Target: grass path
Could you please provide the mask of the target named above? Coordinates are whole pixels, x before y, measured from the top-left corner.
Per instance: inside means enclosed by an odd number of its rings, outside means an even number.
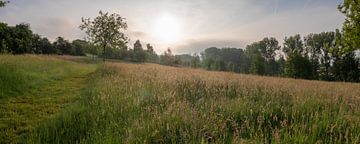
[[[87,76],[94,71],[89,71],[78,73],[74,75],[68,77],[37,89],[32,90],[26,94],[5,100],[0,102],[0,143],[12,143],[19,142],[21,139],[23,137],[30,133],[34,127],[35,127],[40,123],[47,120],[52,115],[58,112],[63,108],[68,106],[76,102],[80,95],[81,91],[85,88]]]

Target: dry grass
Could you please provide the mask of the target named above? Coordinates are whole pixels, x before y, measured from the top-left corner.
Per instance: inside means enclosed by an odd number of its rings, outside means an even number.
[[[352,83],[335,83],[267,77],[218,72],[210,72],[202,70],[169,67],[152,64],[133,64],[109,62],[97,71],[89,82],[88,90],[82,98],[82,102],[78,107],[71,109],[39,127],[29,140],[36,143],[42,142],[53,143],[81,142],[88,143],[360,143],[360,85]]]

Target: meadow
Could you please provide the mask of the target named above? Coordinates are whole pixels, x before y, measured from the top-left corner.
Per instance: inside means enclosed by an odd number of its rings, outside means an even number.
[[[5,56],[5,60],[28,59],[34,60],[41,59],[55,59],[51,61],[47,60],[46,63],[55,63],[59,61],[77,67],[87,72],[82,74],[82,81],[74,85],[82,87],[72,91],[79,93],[75,95],[63,93],[72,96],[64,105],[35,123],[18,138],[10,139],[4,134],[10,133],[8,128],[1,127],[0,136],[9,142],[34,143],[327,143],[360,143],[360,84],[353,83],[327,82],[247,75],[223,72],[213,72],[197,69],[169,67],[153,64],[137,64],[122,62],[111,62],[92,64],[64,58],[29,56]],[[57,85],[69,85],[65,78],[60,78],[51,82]],[[67,96],[53,96],[48,94],[44,97],[56,97],[52,99],[60,99]],[[4,92],[9,98],[10,93],[18,88],[14,88]],[[1,112],[8,112],[7,107],[1,107]],[[7,102],[12,98],[1,99],[1,103]],[[19,103],[18,107],[24,105],[30,103]],[[18,85],[14,81],[13,88]],[[4,121],[0,121],[0,125],[4,125]],[[45,105],[48,101],[40,102]],[[60,102],[53,100],[53,104]],[[52,91],[51,87],[46,91]],[[62,90],[68,91],[68,87]],[[77,76],[67,76],[73,78]],[[2,118],[11,118],[11,116]]]

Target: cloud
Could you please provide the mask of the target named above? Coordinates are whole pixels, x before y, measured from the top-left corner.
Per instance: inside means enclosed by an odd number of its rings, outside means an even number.
[[[78,24],[68,19],[64,18],[48,18],[41,21],[34,22],[32,25],[32,30],[33,28],[34,32],[38,33],[47,37],[51,40],[55,40],[58,36],[61,36],[67,39],[71,40],[84,37],[84,35],[78,28]]]

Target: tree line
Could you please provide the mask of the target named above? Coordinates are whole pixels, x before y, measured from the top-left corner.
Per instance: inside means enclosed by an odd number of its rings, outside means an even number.
[[[127,24],[124,18],[117,14],[112,14],[99,12],[99,16],[94,19],[86,18],[82,18],[82,24],[78,27],[87,34],[86,40],[75,40],[71,42],[59,36],[54,42],[50,42],[47,38],[33,33],[30,28],[29,24],[19,24],[15,26],[9,26],[5,23],[0,23],[0,53],[22,54],[26,53],[39,54],[82,55],[88,54],[101,57],[105,60],[106,58],[126,60],[136,62],[150,62],[173,66],[183,66],[220,71],[228,71],[240,73],[275,76],[282,76],[296,78],[333,81],[339,81],[360,82],[360,65],[355,53],[359,48],[360,42],[359,33],[360,35],[360,5],[357,0],[344,0],[343,4],[339,5],[339,9],[346,17],[342,31],[326,32],[311,34],[304,37],[297,35],[285,37],[284,42],[281,47],[278,40],[272,37],[268,37],[248,45],[244,49],[238,48],[219,48],[213,47],[205,49],[200,55],[196,54],[174,55],[169,47],[163,54],[157,55],[152,45],[146,43],[146,50],[138,39],[131,48],[128,46],[129,38],[122,32],[127,29]],[[0,7],[4,6],[7,2],[1,2]]]
[[[265,38],[258,42],[253,43],[247,46],[246,49],[228,48],[207,48],[202,55],[202,66],[209,70],[229,71],[241,73],[247,73],[260,75],[277,76],[283,76],[296,78],[322,80],[333,81],[341,81],[360,82],[360,69],[359,58],[356,57],[355,50],[349,51],[346,50],[343,40],[343,34],[336,30],[336,32],[324,32],[317,34],[309,34],[303,38],[299,35],[290,36],[285,38],[283,46],[279,46],[279,42],[274,38]]]

